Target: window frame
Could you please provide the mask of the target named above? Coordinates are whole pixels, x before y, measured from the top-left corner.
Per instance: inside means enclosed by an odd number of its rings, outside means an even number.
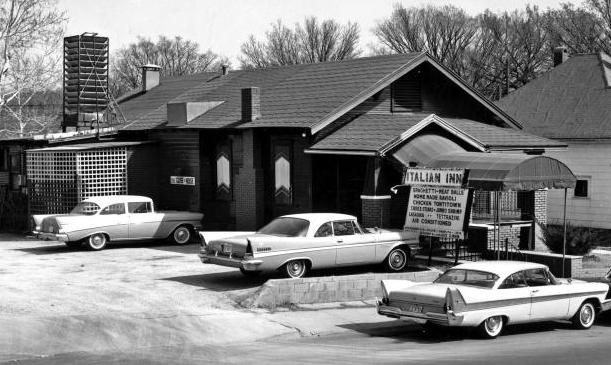
[[[143,214],[152,213],[153,211],[153,207],[151,202],[149,201],[138,201],[136,202],[128,202],[127,205],[127,212],[130,214]],[[147,208],[147,210],[146,212],[142,212],[132,211],[131,205],[133,205],[134,204],[145,204]]]
[[[576,186],[573,190],[573,198],[576,199],[590,199],[591,197],[592,192],[591,187],[591,176],[577,176]],[[577,195],[578,190],[577,187],[577,183],[581,181],[585,181],[585,195]]]
[[[100,210],[99,215],[121,215],[126,214],[127,211],[126,210],[125,203],[115,203],[107,206]],[[106,210],[113,206],[119,206],[119,205],[123,207],[123,212],[121,213],[111,213],[109,209],[108,212],[109,213],[105,213]]]

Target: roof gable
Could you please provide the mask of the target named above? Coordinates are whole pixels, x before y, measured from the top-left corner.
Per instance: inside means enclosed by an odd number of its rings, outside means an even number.
[[[604,53],[594,54],[575,55],[545,74],[523,86],[499,101],[498,105],[515,118],[520,120],[528,132],[550,138],[573,139],[590,139],[611,138],[611,88],[609,83],[611,75],[611,58]]]

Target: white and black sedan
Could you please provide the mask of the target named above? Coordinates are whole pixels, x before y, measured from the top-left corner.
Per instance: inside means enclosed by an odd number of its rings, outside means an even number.
[[[507,261],[483,261],[458,265],[448,270],[432,283],[421,283],[404,280],[382,280],[383,299],[377,301],[377,310],[380,315],[396,318],[407,318],[424,320],[438,325],[449,326],[477,327],[484,337],[491,338],[498,336],[506,325],[519,323],[554,320],[571,320],[577,328],[586,329],[592,326],[598,313],[611,308],[611,297],[608,284],[555,278],[547,266],[529,262]]]
[[[214,264],[238,268],[246,275],[268,272],[281,271],[289,277],[299,278],[307,274],[308,270],[379,263],[384,263],[390,271],[400,271],[406,268],[413,249],[418,248],[418,236],[413,233],[398,230],[394,231],[375,229],[370,231],[362,228],[354,216],[334,213],[306,213],[283,216],[275,219],[256,232],[200,232],[202,239],[201,248],[199,256],[204,264]]]

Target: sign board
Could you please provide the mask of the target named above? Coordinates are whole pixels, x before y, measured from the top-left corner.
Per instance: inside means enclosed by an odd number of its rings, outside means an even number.
[[[438,237],[449,239],[463,239],[465,228],[465,217],[468,210],[468,202],[469,190],[458,187],[426,186],[412,186],[409,197],[404,229],[409,230],[416,231],[423,235]]]
[[[170,184],[175,185],[185,185],[194,186],[195,184],[195,177],[187,176],[170,176]]]
[[[463,169],[439,168],[418,168],[408,167],[405,172],[403,184],[413,186],[433,186],[456,187],[466,187],[468,177],[468,173]]]

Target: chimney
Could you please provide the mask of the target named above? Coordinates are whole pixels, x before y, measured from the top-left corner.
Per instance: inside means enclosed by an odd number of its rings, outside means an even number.
[[[260,89],[257,87],[249,87],[241,90],[242,106],[242,122],[250,122],[260,118],[261,116],[260,93]]]
[[[160,71],[161,67],[153,64],[148,64],[143,66],[142,67],[142,91],[145,92],[150,90],[155,87],[159,85],[160,81]]]
[[[228,67],[230,67],[226,64],[222,64],[221,67],[221,72],[222,76],[223,76],[227,75],[228,71]]]
[[[555,47],[553,50],[553,66],[555,67],[561,64],[566,61],[569,57],[568,51],[566,47],[562,46],[558,46],[560,47]]]

